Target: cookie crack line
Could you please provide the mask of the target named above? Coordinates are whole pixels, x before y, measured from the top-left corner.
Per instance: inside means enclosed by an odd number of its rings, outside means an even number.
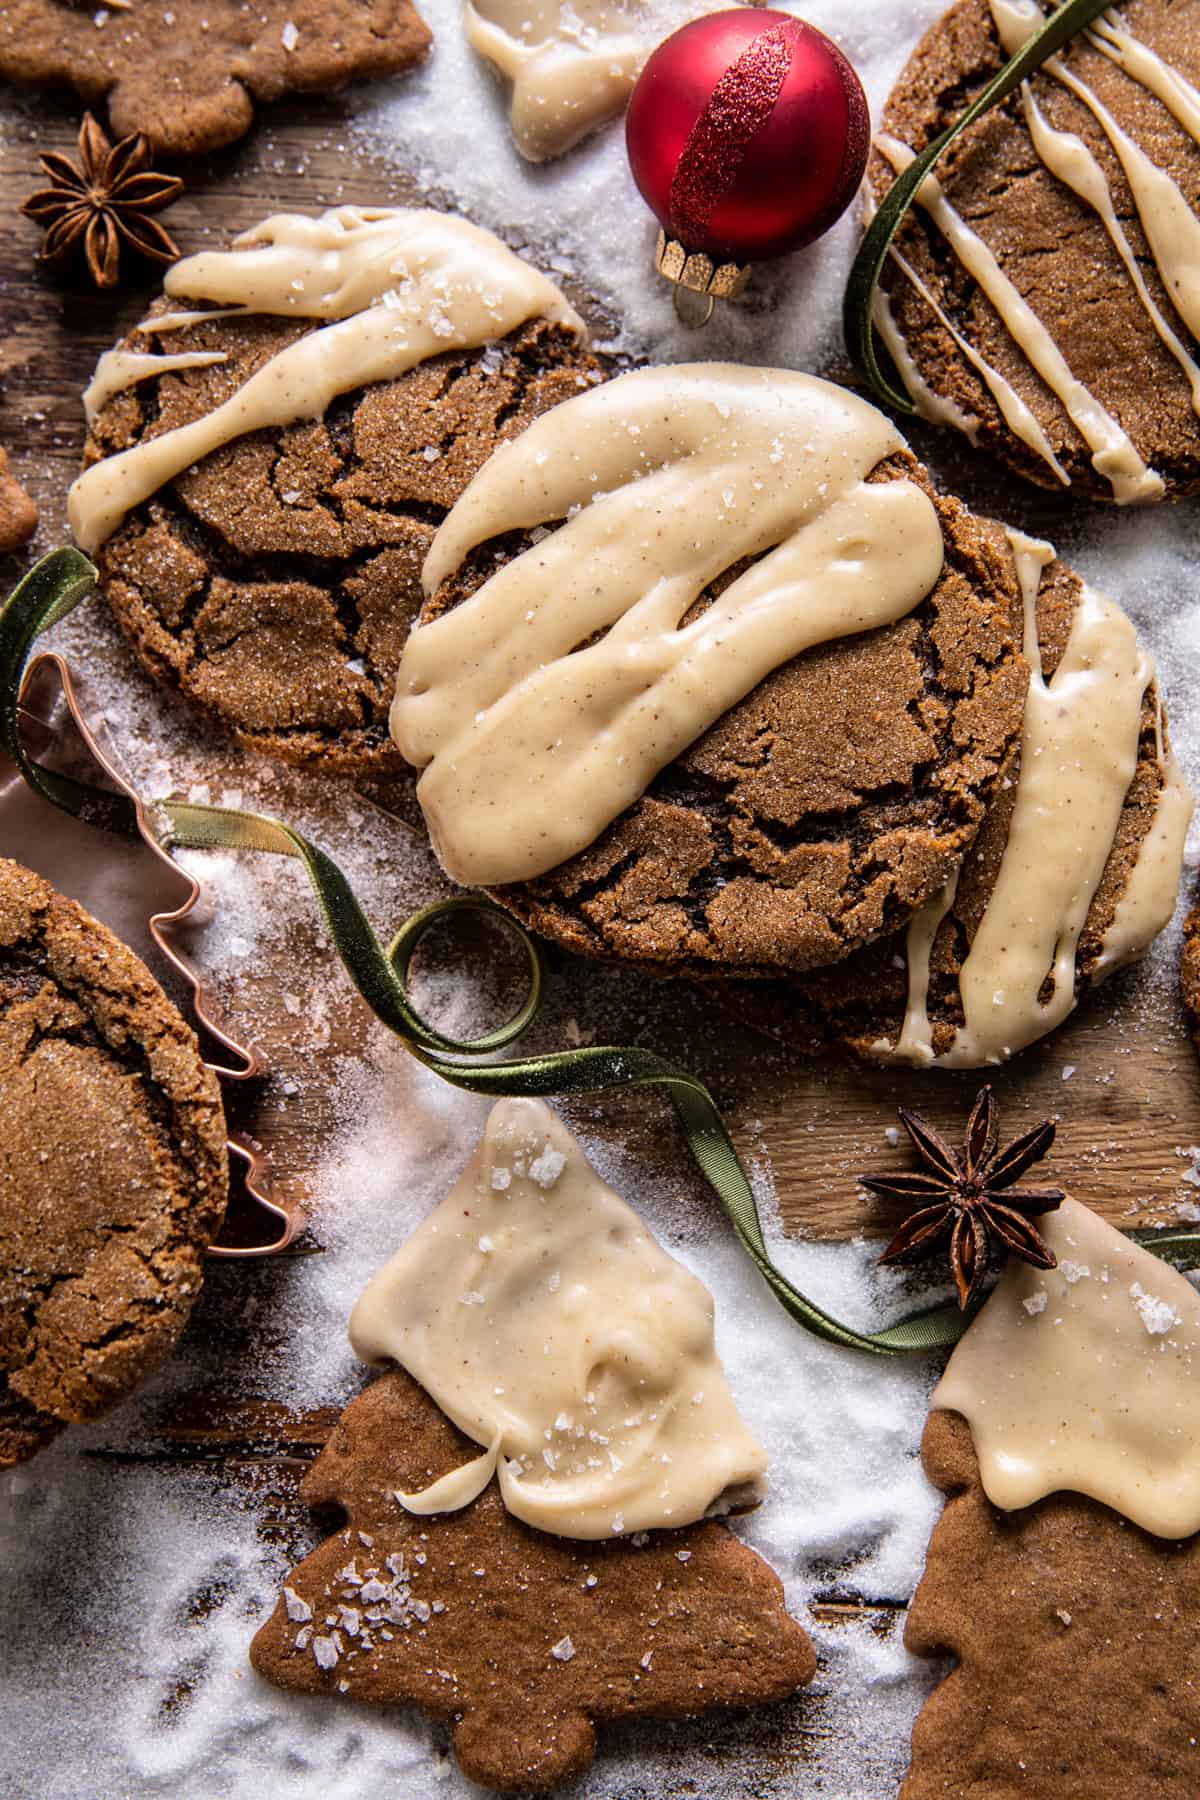
[[[355,636],[365,628],[356,600],[344,585],[369,574],[372,562],[390,546],[385,542],[353,549],[339,557],[297,552],[241,553],[234,550],[216,525],[196,514],[182,497],[162,492],[146,505],[144,516],[134,517],[129,528],[153,529],[168,519],[178,530],[179,539],[195,552],[202,546],[212,560],[226,564],[221,574],[207,573],[198,589],[188,596],[172,635],[186,655],[180,668],[162,651],[151,651],[162,677],[183,688],[215,654],[225,654],[236,640],[262,627],[253,616],[212,650],[198,642],[198,622],[214,598],[214,582],[226,579],[252,589],[297,584],[310,588],[335,601],[347,661],[362,653]],[[369,703],[374,712],[361,715],[359,730],[372,727],[383,731],[388,698],[387,677],[364,653],[365,673],[361,679],[371,682],[372,694],[358,696],[362,705]],[[133,586],[115,564],[124,535],[114,538],[112,554],[107,545],[100,555],[110,601],[116,584]],[[271,733],[322,731],[335,741],[340,728],[309,721],[295,726],[277,718],[269,725]],[[142,589],[135,589],[144,604],[151,604]],[[206,712],[212,709],[201,697],[194,697]]]
[[[83,1016],[72,1026],[34,1024],[33,1035],[22,1056],[22,1065],[30,1062],[43,1045],[58,1042],[98,1053],[123,1073],[137,1077],[164,1153],[169,1153],[179,1139],[192,1140],[195,1135],[182,1114],[179,1103],[153,1072],[152,1055],[156,1033],[149,1044],[136,1041],[127,1033],[114,1040],[97,1021],[89,1001],[89,987],[118,1002],[127,998],[120,988],[105,985],[98,971],[88,986],[70,980],[65,973],[44,971],[44,989],[33,1001],[43,997],[47,989],[54,995],[68,996]],[[199,1181],[199,1175],[189,1167],[185,1172],[189,1181]],[[42,960],[48,962],[48,953],[43,945]],[[49,908],[42,915],[43,922],[49,918]]]
[[[371,545],[350,545],[345,552],[293,551],[242,551],[226,537],[217,523],[206,517],[176,490],[163,490],[145,504],[145,511],[132,516],[145,530],[155,523],[153,509],[159,509],[181,527],[189,548],[206,550],[219,567],[208,579],[222,579],[253,586],[299,582],[326,590],[333,580],[360,575],[381,551],[391,547],[385,540]],[[402,522],[409,517],[418,524],[428,522],[402,510],[387,515]],[[112,566],[105,547],[100,556],[107,568]],[[119,537],[111,541],[119,545]]]

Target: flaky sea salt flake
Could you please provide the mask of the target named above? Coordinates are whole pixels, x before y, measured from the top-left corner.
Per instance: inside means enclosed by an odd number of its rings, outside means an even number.
[[[529,1166],[529,1176],[540,1188],[549,1189],[556,1184],[566,1166],[567,1159],[565,1155],[547,1145],[540,1155]]]
[[[312,1619],[312,1608],[291,1586],[285,1586],[283,1592],[287,1616],[292,1622],[303,1623]]]
[[[1139,1282],[1131,1284],[1130,1293],[1146,1331],[1152,1336],[1164,1336],[1182,1322],[1180,1313],[1168,1302],[1157,1296],[1146,1293]]]

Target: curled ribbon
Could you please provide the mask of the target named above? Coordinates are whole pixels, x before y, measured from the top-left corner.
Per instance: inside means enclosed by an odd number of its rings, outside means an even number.
[[[641,1047],[590,1046],[503,1061],[490,1060],[527,1030],[539,1012],[544,967],[536,941],[516,920],[482,896],[459,895],[413,914],[386,947],[377,936],[341,870],[328,854],[282,821],[243,811],[167,801],[159,808],[172,841],[187,848],[245,850],[287,855],[303,863],[333,943],[352,981],[373,1012],[425,1066],[456,1087],[488,1096],[569,1096],[643,1086],[663,1087],[672,1102],[690,1151],[771,1292],[792,1318],[812,1334],[835,1345],[883,1356],[941,1348],[957,1342],[972,1317],[950,1304],[914,1313],[878,1331],[860,1331],[825,1312],[792,1284],[770,1258],[754,1193],[718,1108],[706,1085],[692,1073]],[[419,1017],[408,996],[408,974],[413,956],[427,932],[448,916],[465,910],[497,918],[518,937],[526,953],[530,982],[527,999],[511,1020],[479,1038],[459,1040],[439,1032]],[[18,704],[25,663],[38,636],[72,610],[92,588],[96,571],[78,551],[55,551],[30,571],[0,612],[0,743],[33,787],[52,803],[118,831],[135,828],[128,801],[61,779],[31,759],[20,739]],[[1200,1231],[1135,1233],[1149,1250],[1182,1268],[1200,1265]]]

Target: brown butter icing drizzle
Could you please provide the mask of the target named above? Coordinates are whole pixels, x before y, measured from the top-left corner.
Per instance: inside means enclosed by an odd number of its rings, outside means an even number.
[[[1155,500],[1164,491],[1160,478],[1145,466],[1115,420],[1073,375],[1056,342],[1002,271],[983,239],[957,214],[931,175],[916,198],[987,295],[1005,325],[1093,451],[1093,466],[1110,481],[1118,504]],[[1162,285],[1193,339],[1200,334],[1200,223],[1176,181],[1150,158],[1089,85],[1056,56],[1044,64],[1044,73],[1064,87],[1090,111],[1110,142],[1127,183]],[[1193,409],[1200,413],[1200,364],[1165,316],[1149,288],[1120,215],[1108,176],[1081,136],[1051,127],[1026,81],[1022,86],[1022,102],[1033,147],[1046,168],[1097,213],[1114,245],[1141,304],[1159,338],[1190,384]],[[1112,12],[1086,33],[1088,41],[1169,110],[1184,131],[1200,146],[1200,93],[1158,54],[1127,31]],[[993,392],[1010,429],[1063,477],[1040,426],[1012,414],[997,390],[998,374],[961,337],[911,271],[905,271]],[[1046,21],[1040,0],[988,0],[993,22],[1006,55],[1015,55]],[[881,133],[877,144],[898,172],[913,159],[910,148]],[[962,427],[962,420],[926,398],[922,410]],[[905,375],[912,359],[902,341],[897,363]]]
[[[212,412],[94,464],[70,489],[69,515],[74,535],[83,550],[92,553],[115,531],[131,510],[197,461],[247,432],[321,416],[338,394],[398,376],[433,356],[503,338],[533,316],[550,318],[583,335],[583,325],[557,288],[490,234],[458,218],[424,210],[340,208],[316,217],[278,213],[238,239],[232,252],[205,252],[175,264],[164,279],[167,294],[260,313],[327,322],[281,350]],[[104,399],[149,372],[129,362],[115,370],[102,362],[96,377]]]
[[[621,111],[655,38],[639,8],[629,0],[466,0],[463,11],[467,41],[513,83],[509,120],[517,149],[529,160],[542,161],[563,153],[601,122]]]
[[[971,274],[1042,381],[1057,398],[1091,451],[1093,466],[1108,481],[1118,504],[1146,503],[1160,498],[1165,488],[1161,478],[1144,463],[1126,431],[1073,371],[1054,337],[1005,272],[985,240],[950,203],[935,175],[929,174],[917,191],[916,201],[948,243],[961,263]],[[898,175],[915,159],[912,149],[887,133],[878,133],[875,142]]]
[[[929,497],[910,480],[868,482],[872,469],[905,446],[896,428],[867,402],[811,376],[718,363],[636,371],[560,405],[491,457],[440,527],[423,570],[426,592],[433,595],[473,548],[502,533],[525,529],[541,540],[495,572],[470,599],[413,633],[404,651],[391,718],[392,734],[407,760],[425,769],[417,789],[435,847],[448,872],[463,883],[492,884],[531,878],[583,849],[645,792],[653,776],[776,668],[815,644],[881,627],[909,613],[936,585],[945,558],[941,529]],[[710,583],[744,558],[753,561],[698,618],[683,622]]]
[[[1090,112],[1105,133],[1121,165],[1164,288],[1193,337],[1200,335],[1200,224],[1177,183],[1148,156],[1095,94],[1058,56],[1046,62],[1044,71],[1074,95]],[[1005,53],[1014,55],[1046,21],[1038,0],[988,0]],[[1093,155],[1074,134],[1057,134],[1074,137],[1109,196],[1107,210],[1100,196],[1079,186],[1047,157],[1053,142],[1033,136],[1035,147],[1047,166],[1098,211],[1112,234],[1107,212],[1113,210],[1107,179]],[[1162,337],[1162,317],[1143,281],[1126,240],[1123,258],[1142,303]],[[1195,386],[1197,367],[1176,337],[1172,354],[1183,351],[1185,370]],[[1157,64],[1169,75],[1169,67],[1153,52],[1141,45],[1145,64]],[[1195,137],[1195,122],[1184,127]]]
[[[1200,1299],[1184,1276],[1124,1236],[1086,1207],[1068,1199],[1038,1225],[1058,1260],[1058,1268],[1042,1272],[1014,1259],[952,1356],[931,1403],[934,1409],[959,1411],[970,1423],[985,1493],[997,1507],[1013,1511],[1060,1490],[1081,1493],[1103,1502],[1149,1532],[1174,1540],[1200,1530],[1200,1411],[1195,1398],[1200,1369]]]
[[[766,1458],[738,1415],[714,1346],[712,1297],[702,1283],[663,1250],[629,1206],[600,1179],[558,1117],[539,1099],[507,1099],[494,1106],[482,1141],[458,1184],[363,1291],[349,1323],[352,1346],[367,1361],[395,1360],[415,1376],[449,1417],[486,1452],[419,1493],[396,1496],[407,1509],[423,1514],[469,1505],[496,1471],[506,1507],[524,1522],[557,1535],[589,1540],[694,1522],[712,1512],[757,1503],[764,1490]]]
[[[918,911],[908,933],[909,1000],[900,1038],[876,1042],[871,1053],[881,1061],[973,1068],[1003,1061],[1062,1024],[1076,1004],[1075,951],[1107,863],[1137,763],[1144,695],[1155,679],[1154,662],[1139,648],[1132,623],[1115,603],[1085,586],[1061,662],[1049,684],[1042,675],[1037,623],[1037,599],[1043,572],[1056,556],[1051,546],[1009,531],[1024,603],[1024,651],[1032,666],[1015,807],[994,888],[958,978],[965,1018],[950,1047],[935,1058],[928,1009],[931,953],[939,928],[953,905],[956,882]],[[1151,825],[1104,943],[1097,971],[1106,973],[1140,956],[1175,911],[1193,799],[1177,763],[1163,748],[1160,730],[1161,787]]]

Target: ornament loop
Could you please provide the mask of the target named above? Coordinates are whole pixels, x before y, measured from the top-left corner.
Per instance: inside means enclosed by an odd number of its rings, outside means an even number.
[[[674,310],[681,324],[688,330],[700,330],[711,320],[715,307],[715,299],[711,293],[700,293],[676,283],[672,289]]]

